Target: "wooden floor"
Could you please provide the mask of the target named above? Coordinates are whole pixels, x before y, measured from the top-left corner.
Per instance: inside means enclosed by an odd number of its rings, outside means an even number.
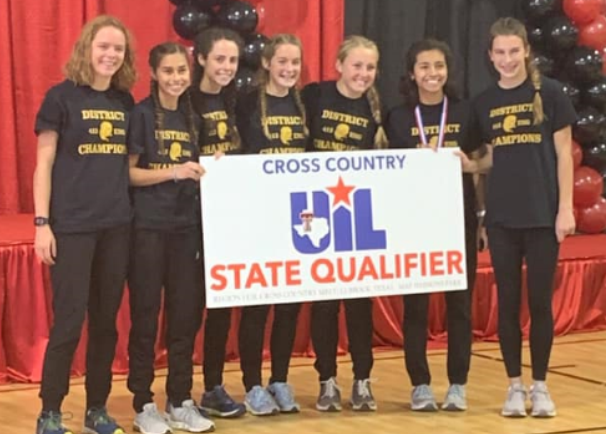
[[[299,434],[316,433],[395,433],[426,434],[469,433],[516,434],[606,433],[606,332],[573,335],[557,339],[553,350],[548,381],[552,395],[558,407],[558,417],[551,419],[508,419],[498,416],[507,385],[499,350],[497,344],[480,344],[474,345],[468,389],[469,411],[462,413],[441,412],[432,414],[412,413],[408,406],[411,389],[404,368],[402,351],[377,352],[373,374],[373,392],[380,408],[376,413],[355,413],[346,408],[342,413],[330,414],[318,413],[314,408],[318,386],[311,359],[298,358],[293,360],[289,378],[304,409],[300,414],[261,418],[248,415],[236,420],[217,420],[217,432],[254,434],[270,432]],[[0,426],[3,432],[13,434],[32,434],[39,406],[37,385],[6,385],[0,387]],[[130,433],[132,428],[131,397],[124,378],[116,378],[109,405],[111,412]],[[77,432],[82,425],[84,398],[82,379],[72,381],[71,392],[64,405],[64,411],[73,413],[73,418],[66,424]],[[440,401],[447,388],[444,351],[432,351],[430,355],[434,391]],[[238,364],[227,364],[226,387],[239,400],[243,395]],[[351,361],[347,358],[341,358],[339,366],[339,380],[345,398],[349,396],[351,384]],[[165,372],[159,370],[155,386],[158,406],[163,408],[164,402],[163,391]],[[524,347],[524,376],[528,382],[530,376],[528,348]],[[198,399],[202,388],[200,372],[198,367],[193,395]]]

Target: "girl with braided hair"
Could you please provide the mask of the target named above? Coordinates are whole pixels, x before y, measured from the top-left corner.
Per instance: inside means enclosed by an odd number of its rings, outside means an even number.
[[[485,224],[497,286],[500,345],[510,383],[506,400],[501,413],[507,417],[526,416],[526,390],[522,383],[520,309],[522,290],[522,267],[525,260],[527,271],[528,301],[531,321],[530,334],[533,385],[530,390],[531,415],[537,417],[554,417],[556,410],[545,383],[554,332],[552,305],[553,283],[560,242],[574,232],[575,224],[572,204],[573,170],[571,147],[571,125],[577,120],[574,108],[558,83],[540,75],[533,62],[525,26],[515,18],[500,18],[492,25],[489,55],[498,76],[498,82],[476,97],[473,103],[473,110],[481,140],[492,148],[492,167],[487,178]]]
[[[237,126],[241,136],[243,151],[250,154],[299,153],[305,152],[309,135],[306,126],[306,115],[297,86],[300,78],[302,66],[302,44],[296,36],[289,34],[278,34],[271,38],[262,52],[262,67],[259,71],[257,89],[241,98],[237,108]],[[246,390],[245,404],[252,415],[266,415],[280,412],[287,413],[298,412],[300,408],[287,381],[288,370],[295,337],[300,304],[274,304],[274,317],[271,336],[271,377],[267,388],[262,387],[261,369],[265,326],[270,306],[266,305],[243,307],[239,332],[239,342],[243,380]]]
[[[133,394],[133,406],[136,413],[134,428],[144,433],[164,433],[174,429],[196,432],[206,432],[214,429],[214,424],[202,415],[191,397],[193,366],[192,358],[195,338],[201,322],[204,300],[200,279],[201,267],[197,185],[204,171],[198,162],[198,148],[197,144],[200,121],[194,114],[188,88],[190,81],[190,68],[188,54],[184,47],[170,41],[154,47],[148,56],[152,79],[150,96],[136,105],[132,112],[127,141],[130,155],[130,176],[134,209],[134,219],[129,276],[131,320],[132,324],[129,339],[129,367],[128,386]],[[162,297],[164,287],[164,305],[167,320],[166,341],[168,364],[166,416],[160,414],[154,403],[151,388],[154,377],[154,349]]]

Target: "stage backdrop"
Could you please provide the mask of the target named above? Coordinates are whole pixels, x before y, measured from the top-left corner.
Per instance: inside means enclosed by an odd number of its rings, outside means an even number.
[[[32,181],[36,155],[36,140],[33,130],[34,118],[46,90],[63,79],[62,70],[84,22],[99,14],[113,14],[125,22],[135,36],[139,80],[134,90],[136,100],[145,97],[149,89],[149,74],[147,66],[147,54],[152,46],[166,40],[180,40],[172,28],[172,14],[175,7],[167,0],[65,0],[57,1],[35,0],[1,0],[0,5],[0,68],[2,75],[0,82],[1,119],[0,138],[0,214],[33,212]],[[335,52],[343,36],[343,0],[250,0],[258,7],[261,17],[258,31],[268,36],[281,32],[291,32],[300,37],[304,45],[304,82],[333,77]]]

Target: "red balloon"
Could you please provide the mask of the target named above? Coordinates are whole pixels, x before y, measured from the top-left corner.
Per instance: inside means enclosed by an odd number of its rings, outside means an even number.
[[[563,0],[563,8],[566,15],[578,26],[582,26],[591,22],[599,15],[602,9],[602,0]]]
[[[580,209],[579,209],[578,213],[577,228],[579,232],[590,234],[594,234],[602,232],[606,229],[606,198],[600,197],[598,201],[592,206]]]
[[[583,153],[582,148],[579,144],[579,143],[574,140],[572,140],[572,152],[574,168],[575,170],[580,167],[583,157]]]
[[[574,183],[573,198],[574,206],[584,208],[592,206],[596,203],[601,196],[603,191],[603,180],[601,175],[595,170],[586,166],[580,166],[574,173]]]
[[[603,65],[602,70],[603,74],[606,75],[606,46],[602,52]]]
[[[578,45],[583,45],[602,51],[606,48],[606,16],[602,15],[598,15],[596,19],[587,25],[581,28],[578,38]]]

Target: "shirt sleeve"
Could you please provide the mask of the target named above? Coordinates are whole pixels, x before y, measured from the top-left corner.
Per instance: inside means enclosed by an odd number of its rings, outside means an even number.
[[[48,130],[60,133],[64,124],[66,113],[64,105],[61,103],[57,88],[52,88],[47,92],[36,117],[34,130],[36,135],[38,135],[43,131]]]
[[[147,124],[144,111],[137,105],[130,114],[130,117],[127,135],[127,145],[129,154],[134,155],[140,155],[145,153],[145,141]],[[148,128],[154,128],[153,122]],[[156,136],[152,131],[151,137]]]

